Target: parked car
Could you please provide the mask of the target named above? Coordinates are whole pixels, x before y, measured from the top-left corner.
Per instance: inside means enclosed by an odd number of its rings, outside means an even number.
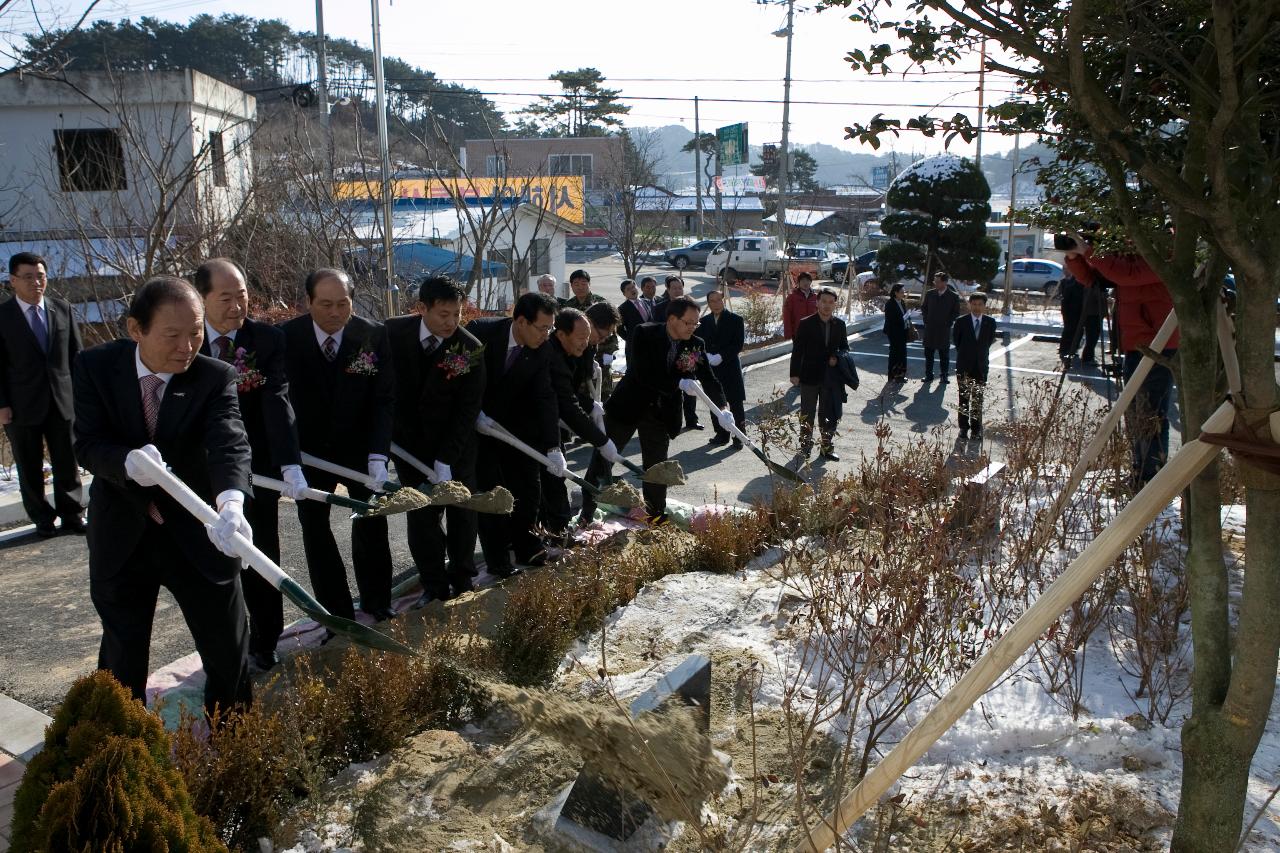
[[[817,279],[830,279],[832,275],[832,257],[825,248],[809,246],[794,247],[789,257],[793,259],[817,264]]]
[[[667,250],[663,254],[663,260],[680,271],[692,266],[705,266],[708,257],[718,244],[720,240],[702,240],[691,245]]]
[[[873,250],[857,255],[852,259],[855,275],[874,271],[877,251]],[[850,260],[846,258],[842,260],[833,260],[831,274],[832,280],[843,285]]]
[[[1012,286],[1014,290],[1044,292],[1047,296],[1055,293],[1064,273],[1063,267],[1058,263],[1048,259],[1017,259],[1012,262]],[[998,291],[1004,287],[1005,275],[1005,266],[1000,266],[989,284],[992,291]]]

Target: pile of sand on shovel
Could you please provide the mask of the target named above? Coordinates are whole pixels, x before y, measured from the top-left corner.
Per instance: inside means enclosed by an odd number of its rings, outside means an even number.
[[[498,486],[490,491],[472,494],[468,500],[462,505],[466,508],[484,513],[495,514],[509,514],[513,511],[514,505],[513,495],[504,487]]]
[[[541,691],[526,690],[488,681],[483,686],[530,727],[577,751],[585,761],[619,787],[631,792],[648,804],[666,821],[698,820],[700,805],[727,785],[730,778],[722,762],[715,756],[708,736],[699,730],[691,709],[672,707],[633,718],[615,707],[588,704]]]
[[[644,499],[640,491],[625,481],[617,480],[601,490],[597,500],[601,503],[628,509],[644,505]]]
[[[675,460],[665,460],[654,465],[645,470],[642,477],[643,481],[657,485],[676,486],[683,485],[688,482],[679,462]]]
[[[392,492],[385,494],[379,494],[372,496],[369,502],[374,508],[364,514],[365,517],[382,516],[406,512],[431,505],[433,498],[429,497],[418,490],[410,487],[403,487]]]

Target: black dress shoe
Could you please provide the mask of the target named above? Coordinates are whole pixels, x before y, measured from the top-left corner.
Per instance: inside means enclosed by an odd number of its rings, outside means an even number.
[[[279,664],[279,658],[277,652],[273,651],[250,652],[250,659],[251,671],[259,673],[264,673],[269,671]]]
[[[46,539],[54,537],[58,535],[58,531],[53,522],[44,522],[35,524],[35,531],[38,537]]]
[[[728,444],[730,441],[730,435],[727,433],[722,433],[714,436],[709,440],[708,444],[714,446],[722,446]]]
[[[945,375],[940,379],[940,384],[949,384],[949,380],[947,376]]]
[[[79,516],[75,517],[64,517],[61,521],[61,526],[60,528],[63,533],[68,533],[78,535],[86,535],[87,528],[84,522]]]
[[[732,441],[732,449],[736,451],[736,450],[740,450],[743,448],[743,444],[741,440],[735,437]]]
[[[967,430],[961,430],[959,433],[959,440],[966,441],[969,439],[969,434]]]
[[[813,451],[813,447],[812,443],[802,443],[799,449],[799,453],[802,458],[807,459],[810,457]]]
[[[411,605],[411,609],[418,610],[424,607],[435,600],[446,601],[450,598],[447,587],[442,590],[436,589],[424,590],[417,600]]]
[[[456,597],[464,593],[473,591],[474,587],[470,578],[454,581],[450,583],[451,591],[451,596]]]
[[[661,527],[669,524],[670,520],[668,514],[664,512],[657,515],[649,516],[646,520],[649,526],[654,527]]]
[[[701,431],[705,429],[705,427],[702,423],[698,422],[694,422],[694,423],[686,425],[686,430],[694,430]]]
[[[933,381],[933,376],[930,374],[926,374],[921,380],[922,383],[929,383]]]
[[[840,457],[835,451],[833,447],[827,447],[822,449],[820,454],[822,458],[831,461],[840,461]]]
[[[375,609],[371,611],[365,611],[378,622],[388,621],[394,619],[397,615],[396,611],[388,607],[384,607]]]
[[[516,562],[524,566],[533,567],[541,567],[545,565],[547,561],[547,553],[544,551],[525,558],[516,556]]]

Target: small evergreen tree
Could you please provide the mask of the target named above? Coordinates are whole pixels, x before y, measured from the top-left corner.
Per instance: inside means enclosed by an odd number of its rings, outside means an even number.
[[[955,278],[987,282],[995,274],[1000,252],[998,244],[986,235],[986,225],[990,215],[990,189],[985,177],[972,161],[949,153],[914,162],[896,178],[888,190],[886,202],[895,211],[884,218],[881,226],[882,232],[896,241],[880,249],[877,259],[882,278],[888,282],[919,275],[927,284],[934,270],[945,270]]]
[[[604,88],[605,76],[595,68],[582,68],[572,71],[562,70],[550,75],[548,79],[560,83],[564,93],[558,96],[542,96],[540,102],[523,110],[542,131],[543,135],[558,137],[603,136],[622,125],[621,116],[629,113],[631,108],[617,101],[620,90]]]

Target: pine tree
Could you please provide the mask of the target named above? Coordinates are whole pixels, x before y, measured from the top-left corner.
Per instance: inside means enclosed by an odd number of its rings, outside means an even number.
[[[915,162],[894,180],[887,193],[886,202],[895,211],[883,218],[881,230],[896,241],[881,249],[876,258],[885,282],[917,276],[928,282],[934,270],[946,271],[955,278],[985,282],[995,274],[1000,251],[997,243],[987,236],[986,225],[990,215],[990,189],[986,179],[972,160],[947,153]]]
[[[605,77],[595,68],[583,68],[572,71],[563,70],[550,75],[548,79],[560,83],[564,93],[557,96],[542,96],[539,103],[523,110],[542,130],[543,135],[562,137],[591,136],[605,136],[611,129],[621,127],[622,123],[620,116],[629,113],[631,108],[617,101],[620,90],[603,88]]]

